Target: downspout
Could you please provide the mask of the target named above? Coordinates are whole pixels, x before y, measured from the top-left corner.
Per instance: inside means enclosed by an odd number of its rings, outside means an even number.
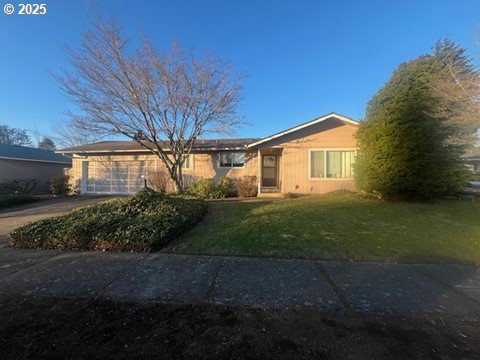
[[[261,153],[259,148],[257,152],[258,173],[258,182],[257,186],[258,186],[257,195],[258,197],[261,193],[261,179],[262,175],[261,170]]]

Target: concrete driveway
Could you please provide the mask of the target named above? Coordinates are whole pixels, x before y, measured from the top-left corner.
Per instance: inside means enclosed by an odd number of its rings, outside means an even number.
[[[106,200],[110,197],[102,196],[79,196],[75,197],[61,198],[40,201],[35,203],[21,205],[0,210],[0,248],[8,245],[9,241],[8,234],[17,228],[31,222],[47,218],[65,214],[77,208],[93,204],[102,201]]]

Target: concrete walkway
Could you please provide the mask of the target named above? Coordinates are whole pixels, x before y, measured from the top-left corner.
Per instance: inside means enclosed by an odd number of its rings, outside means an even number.
[[[400,265],[390,264],[248,258],[149,254],[84,252],[65,252],[3,248],[0,252],[0,294],[24,294],[70,296],[89,296],[138,301],[154,301],[191,304],[204,302],[238,306],[268,308],[311,308],[324,312],[355,312],[374,315],[422,316],[428,314],[449,317],[476,318],[480,315],[480,270],[473,266],[443,265]]]

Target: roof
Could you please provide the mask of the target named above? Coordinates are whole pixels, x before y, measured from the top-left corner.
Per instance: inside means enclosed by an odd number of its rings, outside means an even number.
[[[36,148],[14,145],[4,144],[0,144],[0,159],[4,159],[26,161],[30,161],[52,163],[59,163],[71,166],[72,162],[71,158],[55,153],[54,151]]]
[[[359,122],[345,116],[332,112],[332,113],[322,116],[310,121],[264,138],[250,138],[228,139],[197,139],[194,145],[192,151],[210,151],[233,150],[242,150],[253,147],[271,140],[299,130],[319,123],[325,121],[333,119],[353,125],[358,126]],[[127,152],[136,152],[151,151],[135,141],[131,140],[129,141],[103,141],[85,145],[62,149],[57,151],[57,153],[96,153]],[[161,141],[163,149],[168,149],[168,143],[165,141]]]
[[[333,118],[334,119],[350,124],[357,126],[359,125],[359,122],[345,116],[333,112],[328,114],[314,119],[310,121],[277,133],[259,140],[248,145],[249,148],[254,147],[263,143],[294,132],[302,129],[319,123]]]
[[[150,151],[135,141],[132,140],[128,141],[103,141],[85,145],[58,150],[57,153],[87,153],[110,152],[133,152]],[[196,151],[235,150],[245,149],[248,144],[260,140],[257,138],[242,138],[238,139],[197,139],[192,150]],[[167,141],[161,141],[163,148],[167,149]]]

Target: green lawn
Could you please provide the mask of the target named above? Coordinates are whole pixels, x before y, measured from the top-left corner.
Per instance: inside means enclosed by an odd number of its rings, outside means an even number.
[[[446,200],[435,203],[392,203],[360,198],[353,195],[331,196],[313,196],[294,199],[251,201],[226,201],[210,202],[207,216],[201,223],[169,245],[164,251],[168,252],[198,254],[217,254],[327,259],[343,259],[400,262],[415,262],[480,263],[480,203],[462,202]]]

